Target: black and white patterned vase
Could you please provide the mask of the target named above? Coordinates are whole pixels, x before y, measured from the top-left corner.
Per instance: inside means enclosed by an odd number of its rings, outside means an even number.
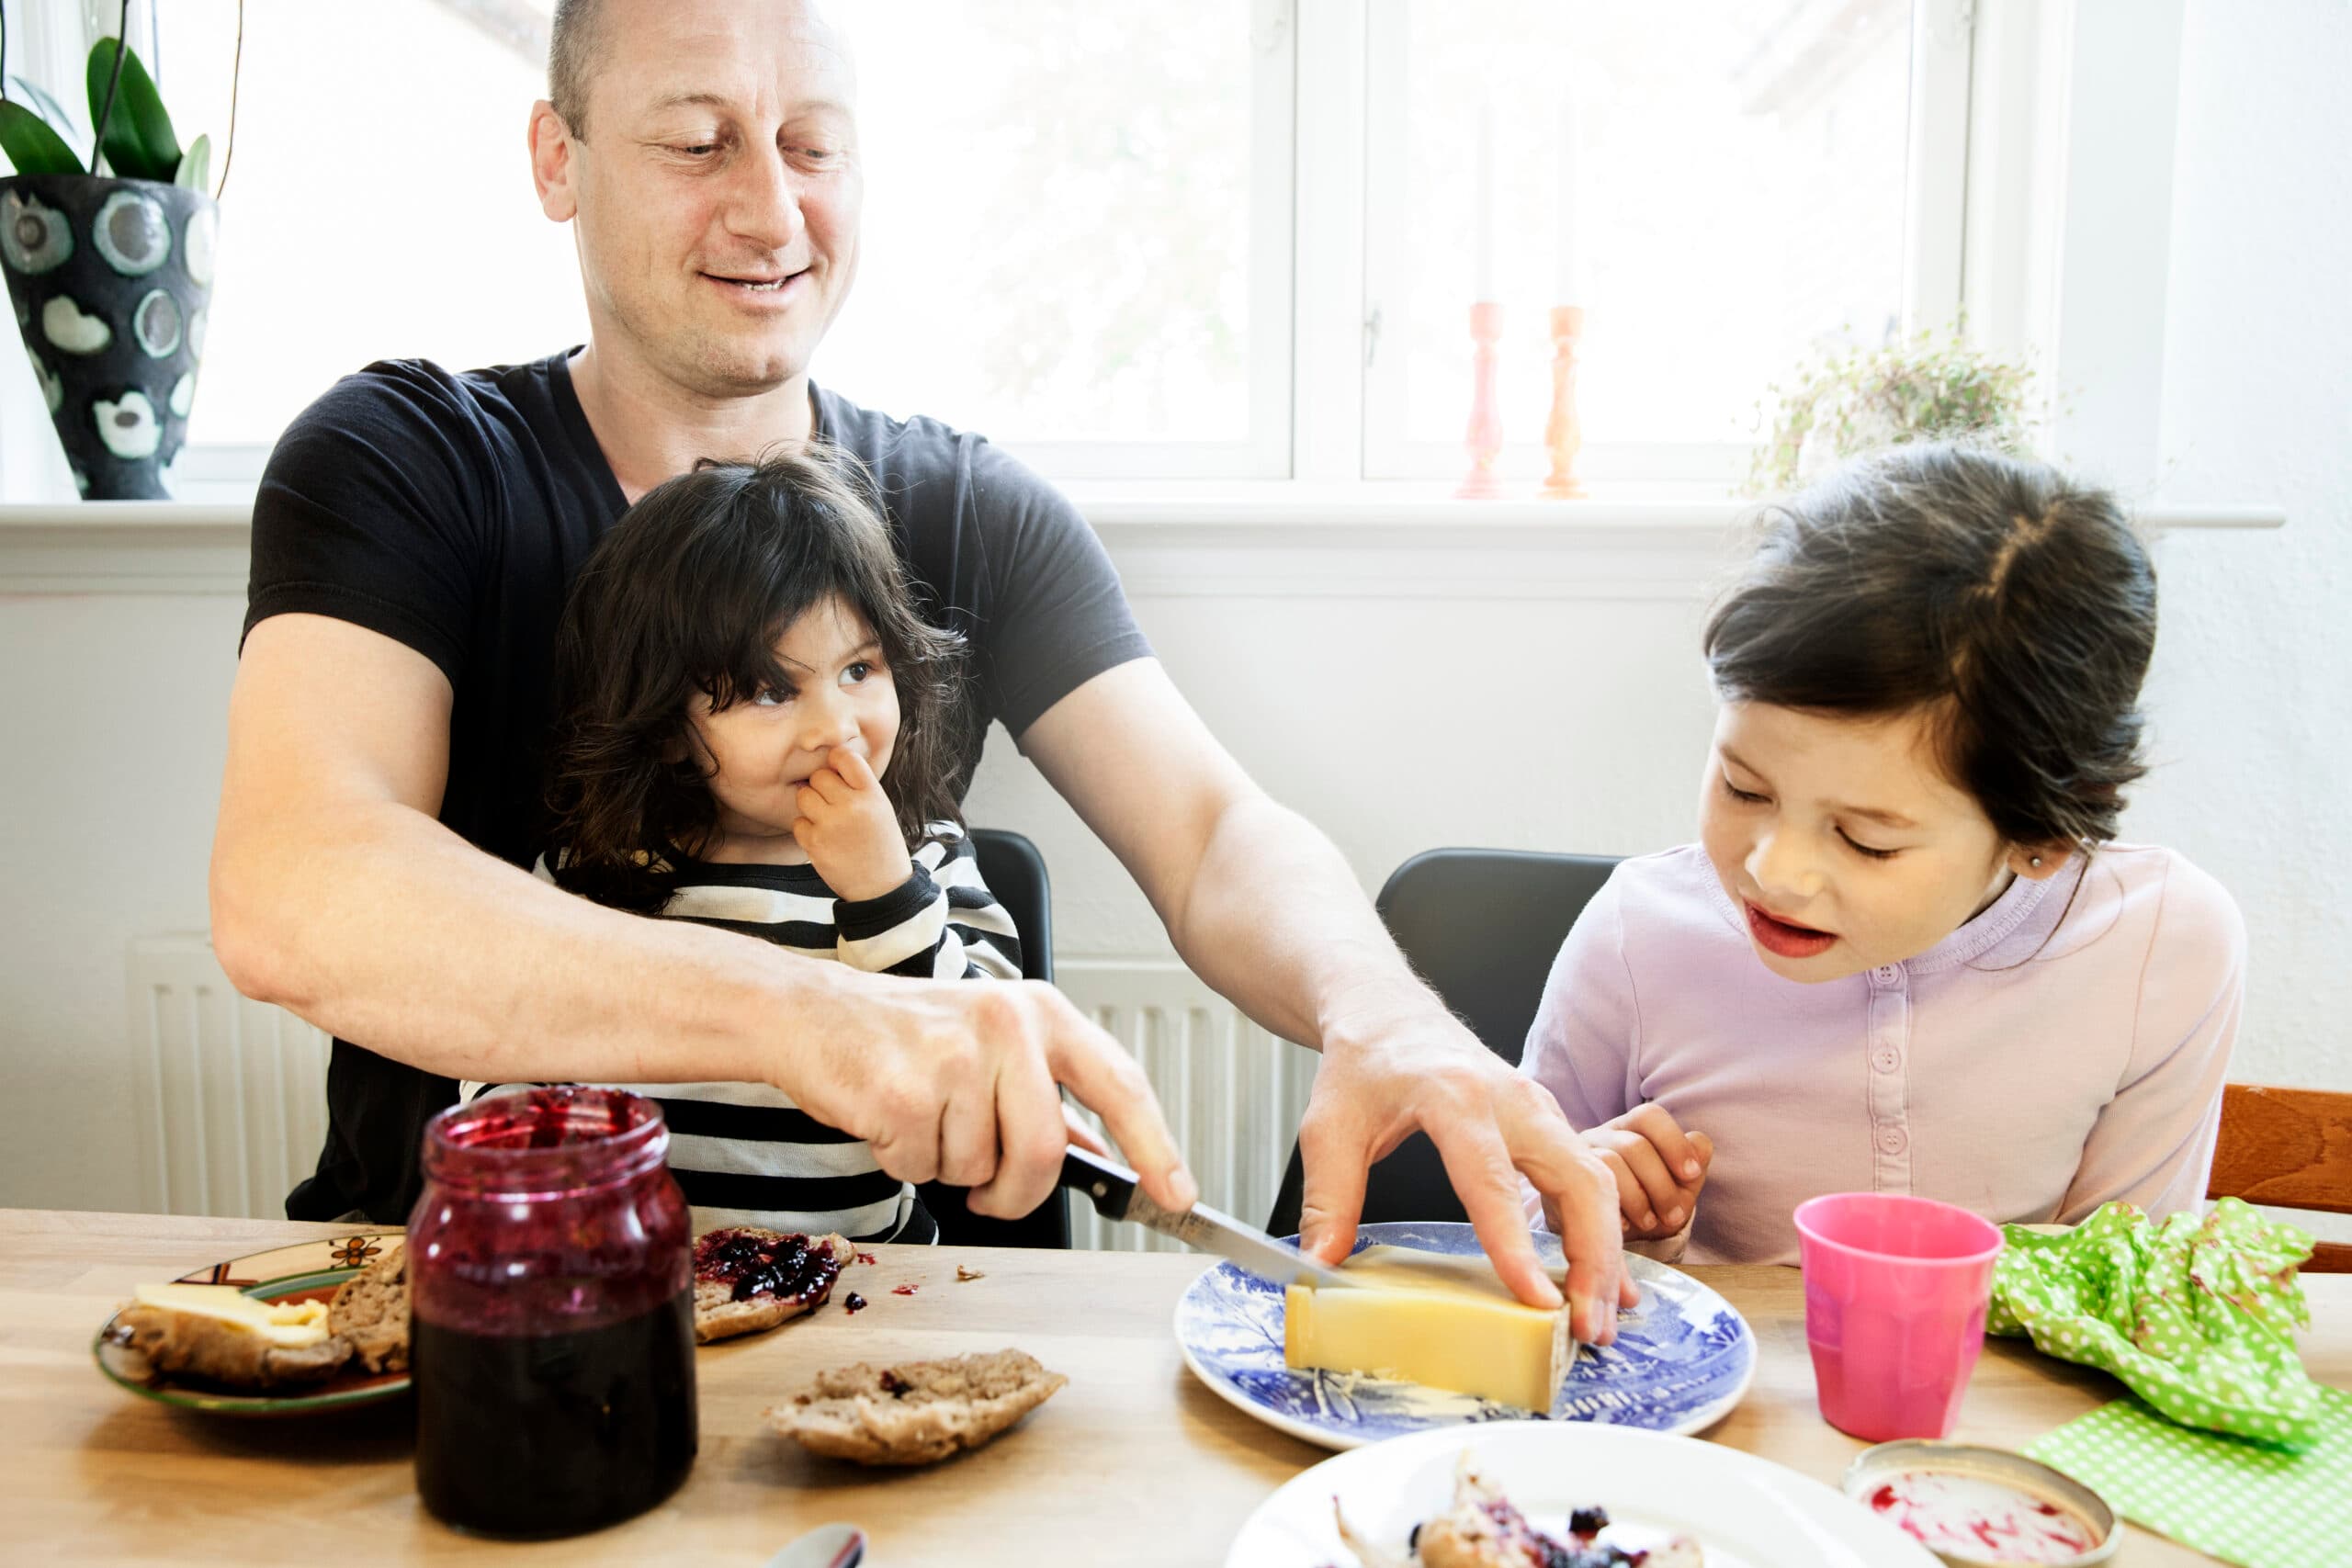
[[[54,175],[0,178],[0,262],[25,345],[80,491],[88,499],[164,499],[163,471],[182,446],[204,340],[218,229],[219,206],[203,192],[150,181]]]

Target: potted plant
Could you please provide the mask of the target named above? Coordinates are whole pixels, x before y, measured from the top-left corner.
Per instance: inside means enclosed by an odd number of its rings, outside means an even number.
[[[80,491],[92,500],[167,498],[161,473],[183,444],[204,337],[218,229],[218,205],[209,190],[210,143],[201,135],[183,152],[153,80],[133,52],[118,39],[101,39],[90,51],[86,77],[95,136],[88,170],[51,121],[24,102],[0,97],[0,149],[17,172],[0,182],[0,262],[27,351]]]
[[[1922,440],[1964,440],[2018,455],[2028,454],[2036,431],[2031,371],[2021,362],[1998,357],[1967,344],[1956,333],[1943,339],[1924,332],[1910,341],[1846,352],[1803,367],[1789,387],[1770,386],[1758,412],[1770,434],[1755,452],[1745,491],[1751,495],[1779,494],[1808,481],[1838,461],[1871,450]]]

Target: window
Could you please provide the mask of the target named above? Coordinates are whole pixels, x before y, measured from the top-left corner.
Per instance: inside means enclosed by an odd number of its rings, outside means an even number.
[[[377,358],[423,356],[458,367],[526,360],[583,340],[587,330],[569,229],[547,221],[535,199],[524,138],[529,105],[545,93],[545,4],[494,6],[398,0],[363,6],[322,6],[303,0],[247,0],[236,138],[223,197],[217,283],[184,470],[206,457],[253,472],[287,422],[337,378]],[[161,88],[185,136],[207,130],[220,148],[228,123],[235,0],[175,0],[160,8]]]
[[[819,380],[865,402],[984,430],[1057,479],[1453,479],[1465,462],[1481,126],[1490,141],[1505,478],[1532,484],[1551,395],[1548,306],[1583,304],[1580,395],[1588,479],[1718,486],[1742,470],[1758,395],[1809,351],[1948,318],[1959,294],[1970,22],[1957,0],[1696,0],[1671,12],[1587,0],[845,0],[835,7],[857,51],[868,190],[860,278],[814,366]],[[456,367],[526,359],[584,337],[571,236],[538,213],[523,146],[527,105],[543,93],[548,0],[385,0],[364,6],[246,0],[244,77],[205,368],[179,478],[250,480],[285,422],[337,377],[378,356],[424,355]],[[176,120],[225,141],[235,0],[136,0],[132,35],[152,46]],[[74,0],[0,0],[62,38],[91,26]],[[1566,262],[1558,237],[1564,190],[1571,209]],[[51,90],[78,101],[74,72]]]
[[[1285,6],[1261,0],[889,0],[840,8],[856,54],[868,187],[859,280],[814,366],[818,380],[892,412],[924,412],[990,434],[1057,475],[1283,476],[1287,472],[1291,51]]]
[[[1912,18],[1905,0],[1851,0],[1842,5],[1703,0],[1660,11],[1580,0],[1494,0],[1471,9],[1436,0],[1393,0],[1372,12],[1369,119],[1367,470],[1374,477],[1459,475],[1472,387],[1468,306],[1478,295],[1479,191],[1492,188],[1491,298],[1503,306],[1497,386],[1509,474],[1540,478],[1552,389],[1548,310],[1558,304],[1585,308],[1577,378],[1588,478],[1730,480],[1742,468],[1758,394],[1810,351],[1846,342],[1878,342],[1902,326]],[[1489,143],[1490,174],[1479,175],[1481,136]],[[1936,197],[1958,206],[1958,183]]]

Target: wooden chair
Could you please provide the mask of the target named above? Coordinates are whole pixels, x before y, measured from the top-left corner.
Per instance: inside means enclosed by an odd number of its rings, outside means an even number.
[[[2258,1204],[2352,1214],[2352,1093],[2231,1083],[2226,1085],[2217,1145],[2208,1191],[2209,1198],[2234,1197]],[[2308,1272],[2352,1273],[2352,1245],[2321,1241],[2303,1268]]]

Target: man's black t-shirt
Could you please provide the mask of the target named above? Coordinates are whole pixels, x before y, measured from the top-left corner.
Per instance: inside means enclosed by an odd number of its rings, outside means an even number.
[[[448,772],[440,820],[482,850],[526,868],[543,846],[541,757],[548,726],[551,653],[557,624],[573,576],[626,505],[559,355],[535,363],[455,375],[424,361],[380,362],[338,383],[293,423],[275,449],[254,503],[247,629],[276,614],[315,613],[371,628],[431,658],[454,688]],[[1098,540],[1067,499],[986,440],[924,419],[898,421],[812,390],[817,434],[866,465],[926,617],[969,638],[970,747],[962,773],[967,783],[988,722],[1000,719],[1016,739],[1056,701],[1099,672],[1149,653]],[[323,1220],[356,1211],[384,1224],[403,1222],[419,1189],[418,1153],[424,1121],[456,1099],[455,1084],[337,1039],[328,1072],[329,1132],[316,1173],[288,1198],[289,1217]]]

